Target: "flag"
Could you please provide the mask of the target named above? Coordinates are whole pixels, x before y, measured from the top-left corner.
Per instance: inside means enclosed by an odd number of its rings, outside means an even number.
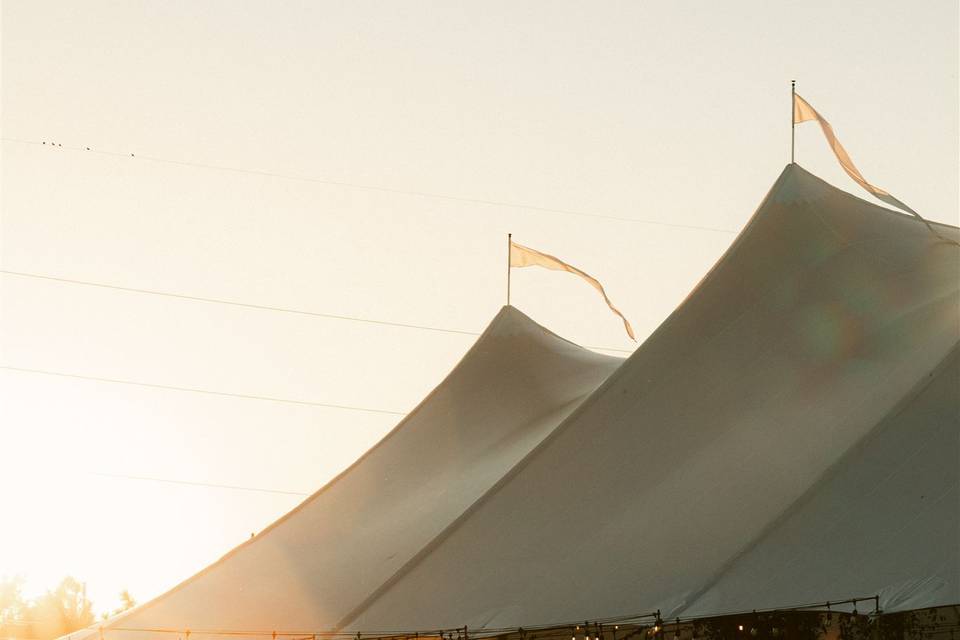
[[[635,335],[630,324],[621,312],[613,305],[599,281],[581,270],[551,255],[543,253],[516,243],[511,240],[510,245],[509,267],[519,267],[538,266],[552,270],[565,271],[577,275],[586,281],[602,295],[610,310],[622,319],[626,332],[631,339],[636,341]]]
[[[830,123],[805,100],[798,94],[794,93],[793,123],[798,124],[813,120],[818,122],[827,141],[844,171],[858,184],[878,199],[888,204],[911,214],[926,225],[934,235],[945,240],[926,220],[910,207],[884,190],[868,182],[854,164],[847,151],[838,140]]]

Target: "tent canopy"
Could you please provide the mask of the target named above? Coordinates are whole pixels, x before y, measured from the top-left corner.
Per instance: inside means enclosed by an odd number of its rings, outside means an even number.
[[[504,307],[451,373],[395,428],[348,469],[271,526],[170,591],[104,625],[131,628],[254,629],[290,628],[319,630],[332,628],[365,598],[431,544],[435,537],[464,513],[563,421],[573,409],[621,364],[622,359],[593,353],[550,333],[513,307]]]
[[[893,611],[960,602],[960,521],[958,320],[960,252],[910,217],[886,210],[830,186],[796,165],[787,166],[734,244],[672,315],[626,362],[593,354],[554,336],[511,307],[504,308],[450,376],[387,437],[343,474],[269,529],[165,595],[103,626],[129,628],[378,630],[520,626],[661,609],[666,617],[756,609],[880,594],[882,609]],[[956,241],[958,229],[939,225],[938,232]]]
[[[960,252],[908,216],[887,211],[834,188],[794,164],[785,169],[743,232],[688,298],[629,359],[522,463],[523,467],[445,535],[444,540],[379,591],[343,625],[359,629],[416,628],[422,625],[510,626],[573,619],[587,619],[660,609],[665,617],[737,608],[755,609],[881,593],[883,609],[959,602],[957,464],[927,475],[908,474],[888,460],[895,454],[926,465],[924,432],[956,444],[959,425],[957,394],[937,391],[951,376],[947,357],[958,342]],[[866,519],[852,518],[876,490],[895,493],[870,505],[884,510]],[[842,471],[854,472],[874,485],[855,487],[841,482]],[[817,575],[806,562],[811,556],[831,572]],[[845,515],[830,519],[818,498]],[[913,435],[906,441],[881,435],[905,430]],[[922,384],[945,375],[924,395]],[[816,538],[791,537],[798,530]],[[956,240],[957,228],[942,231]]]

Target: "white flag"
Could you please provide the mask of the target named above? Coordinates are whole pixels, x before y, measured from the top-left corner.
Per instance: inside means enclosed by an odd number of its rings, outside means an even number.
[[[565,271],[577,275],[585,280],[602,295],[609,308],[622,319],[627,333],[632,340],[636,341],[634,333],[630,324],[620,311],[612,304],[600,282],[588,274],[551,255],[543,253],[516,243],[510,240],[510,267],[517,267],[538,266],[552,270]]]
[[[854,164],[847,151],[838,140],[830,123],[805,100],[798,94],[794,93],[793,123],[797,124],[808,121],[814,120],[818,122],[827,141],[844,171],[855,181],[875,197],[884,202],[911,214],[926,225],[934,235],[949,242],[953,242],[944,238],[931,226],[929,222],[904,203],[887,192],[868,182]]]

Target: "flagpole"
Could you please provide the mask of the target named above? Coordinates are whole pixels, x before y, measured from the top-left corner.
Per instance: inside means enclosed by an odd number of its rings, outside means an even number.
[[[795,95],[796,95],[795,90],[796,81],[792,79],[791,84],[791,164],[795,164],[795,102],[796,104]]]
[[[508,240],[507,263],[507,277],[506,302],[507,306],[510,306],[510,289],[511,283],[510,279],[511,275],[510,258],[511,251],[512,245],[512,233],[508,233]]]

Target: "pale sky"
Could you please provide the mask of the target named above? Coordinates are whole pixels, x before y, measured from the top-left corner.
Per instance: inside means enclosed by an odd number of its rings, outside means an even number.
[[[643,339],[669,314],[730,243],[790,158],[790,79],[833,126],[866,177],[931,219],[958,224],[958,6],[955,0],[892,1],[397,2],[146,2],[2,0],[2,203],[0,263],[7,270],[324,313],[479,332],[505,301],[505,236],[559,256],[599,278]],[[0,370],[0,575],[23,574],[34,594],[69,574],[87,582],[97,611],[112,607],[124,587],[142,602],[186,578],[300,502],[300,496],[117,479],[92,474],[119,474],[310,493],[343,469],[398,421],[396,415],[187,393]],[[401,412],[411,409],[456,363],[474,337],[171,299],[0,274],[0,365]],[[514,272],[513,303],[539,322],[579,344],[630,350],[622,325],[588,286],[565,274],[528,269]],[[842,188],[869,199],[838,167],[814,122],[797,127],[797,159],[804,167]],[[517,206],[413,195],[413,191]],[[543,208],[598,214],[602,217],[546,212]]]

